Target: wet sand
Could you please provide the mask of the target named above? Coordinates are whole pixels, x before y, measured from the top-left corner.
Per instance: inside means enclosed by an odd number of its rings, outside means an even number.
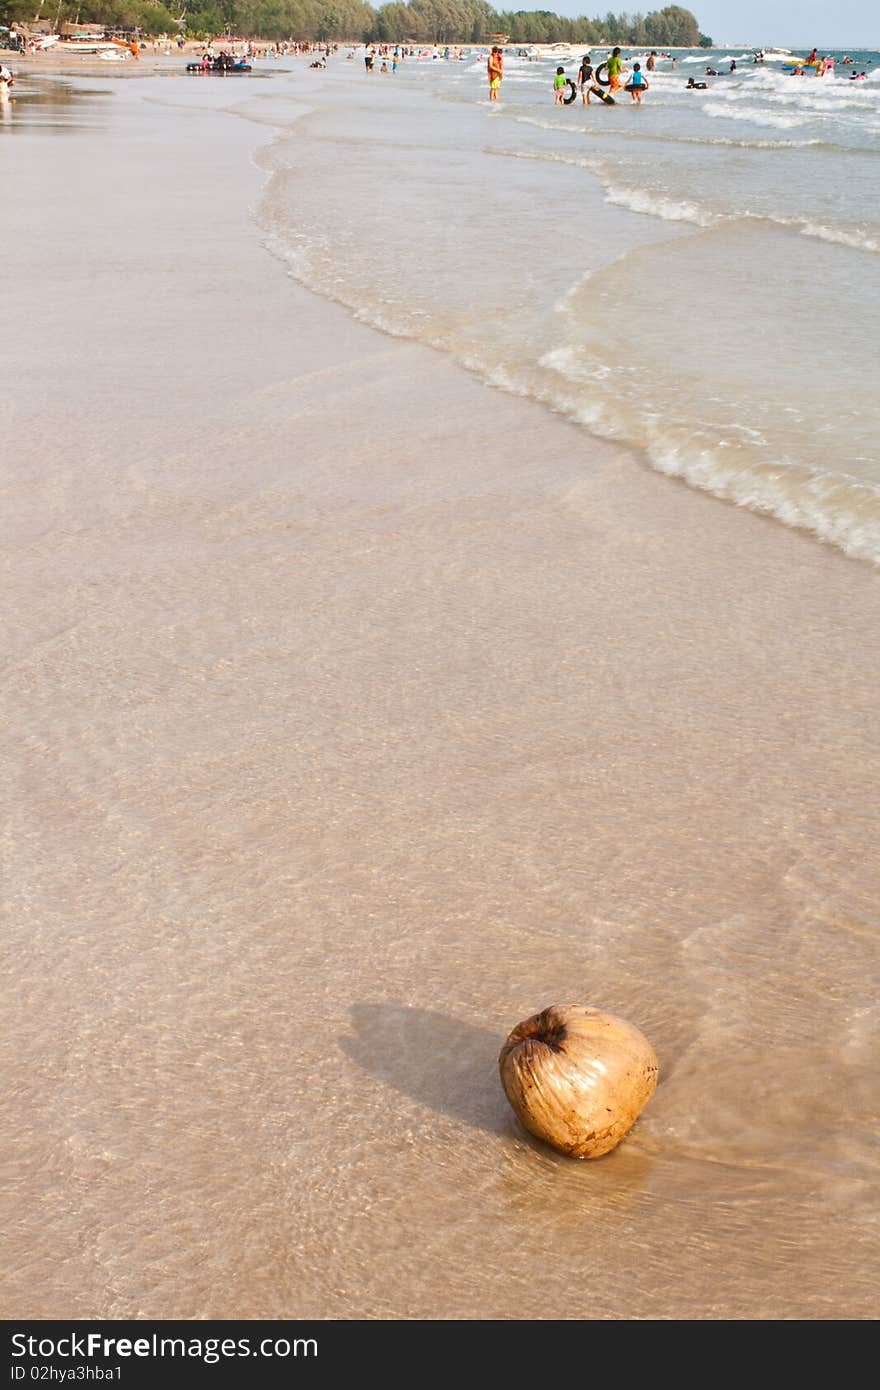
[[[874,1002],[876,970],[877,572],[808,538],[664,479],[538,406],[489,389],[432,351],[375,332],[292,281],[261,245],[249,213],[264,179],[252,156],[281,115],[274,91],[224,97],[240,114],[181,104],[177,85],[150,78],[80,102],[59,93],[49,128],[29,126],[23,98],[0,135],[12,172],[4,291],[4,911],[6,1258],[0,1281],[7,1318],[870,1318],[876,1314]],[[631,1137],[609,1158],[587,1166],[555,1157],[519,1132],[497,1082],[497,1053],[512,1024],[550,1002],[590,1002],[634,1020],[658,1049],[662,1083]]]

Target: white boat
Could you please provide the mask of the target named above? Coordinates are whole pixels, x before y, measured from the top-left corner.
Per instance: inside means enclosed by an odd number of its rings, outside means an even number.
[[[576,62],[580,63],[583,54],[590,51],[590,45],[581,46],[576,48],[568,43],[533,45],[539,58],[545,61],[551,60],[561,64]]]
[[[791,50],[787,49],[774,48],[758,50],[758,54],[763,61],[768,62],[784,62],[788,63],[792,62],[794,56]]]
[[[120,40],[97,38],[93,35],[86,35],[80,36],[74,35],[69,38],[60,40],[55,47],[55,52],[74,53],[90,55],[100,54],[112,50],[118,51],[128,46]]]

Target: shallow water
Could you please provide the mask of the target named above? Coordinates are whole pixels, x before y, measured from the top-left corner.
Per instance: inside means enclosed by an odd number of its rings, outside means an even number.
[[[367,93],[363,81],[298,125],[267,157],[275,174],[260,212],[273,243],[304,280],[346,303],[369,322],[444,348],[488,380],[550,403],[589,429],[643,448],[654,466],[718,495],[803,528],[861,558],[880,560],[880,467],[877,450],[876,378],[868,345],[880,304],[880,55],[855,54],[855,65],[826,80],[792,78],[771,63],[708,79],[708,92],[686,90],[687,65],[728,65],[729,56],[710,52],[662,62],[640,107],[623,94],[616,107],[554,107],[550,94],[552,64],[508,59],[502,102],[486,103],[483,63],[407,62]],[[851,83],[844,74],[868,64],[869,80]],[[322,177],[301,181],[298,173],[320,169]]]
[[[623,337],[601,357],[591,271],[612,301],[693,275],[722,300],[747,222],[702,229],[633,214],[577,164],[492,154],[470,133],[490,126],[492,149],[520,149],[523,128],[472,104],[349,70],[295,68],[247,94],[159,78],[95,82],[68,107],[78,128],[59,142],[14,106],[14,139],[0,145],[18,190],[6,213],[17,274],[3,300],[16,328],[0,348],[9,392],[4,460],[4,984],[5,1306],[10,1317],[871,1318],[877,1309],[877,1026],[876,571],[808,535],[673,482],[528,399],[531,394],[586,418],[610,376],[622,419],[639,422]],[[631,1136],[609,1158],[584,1166],[556,1157],[517,1129],[497,1082],[497,1054],[509,1028],[532,1011],[565,998],[602,1006],[637,1022],[658,1049],[662,1082]],[[647,305],[638,363],[679,433],[720,431],[755,375],[738,317],[723,328],[728,377],[687,340],[686,368],[716,412],[700,411],[662,357],[662,310]],[[779,393],[823,388],[815,360],[767,352]],[[295,284],[259,243],[266,238],[300,277],[407,338],[384,336]],[[833,278],[842,263],[832,245],[796,236],[791,246]],[[748,418],[771,430],[770,408],[755,395]],[[485,389],[490,373],[526,398]],[[791,235],[762,223],[762,246]]]

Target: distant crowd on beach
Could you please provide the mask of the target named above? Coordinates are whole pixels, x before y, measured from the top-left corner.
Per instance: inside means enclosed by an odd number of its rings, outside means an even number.
[[[366,47],[364,58],[365,70],[368,74],[375,71],[395,73],[403,62],[408,59],[418,62],[429,60],[461,61],[470,55],[464,47],[446,45],[442,48],[435,45],[430,47],[421,47],[396,43],[369,43]],[[353,49],[348,55],[349,60],[354,57]]]

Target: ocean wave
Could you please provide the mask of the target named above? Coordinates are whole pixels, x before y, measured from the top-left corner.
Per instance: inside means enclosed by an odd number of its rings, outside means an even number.
[[[855,156],[859,157],[880,155],[880,149],[855,147],[820,138],[796,139],[738,139],[731,137],[665,137],[661,137],[664,143],[677,143],[734,148],[768,150],[813,150],[817,152],[832,152],[838,156]]]
[[[673,199],[641,189],[614,188],[607,192],[605,200],[609,203],[625,207],[634,212],[659,218],[667,221],[686,222],[706,228],[716,225],[719,220],[719,216],[691,201]]]
[[[542,152],[488,148],[486,152],[500,157],[561,164],[585,169],[599,179],[605,186],[605,201],[639,214],[655,217],[665,221],[684,222],[704,228],[715,226],[723,218],[690,200],[676,200],[648,190],[616,187],[613,182],[614,174],[606,162],[585,157],[574,157],[547,151]]]
[[[568,131],[572,131],[571,127],[561,127],[558,122],[553,122],[541,118],[526,116],[516,116],[514,119],[516,123],[530,125],[544,130],[553,131],[564,129]],[[579,126],[573,133],[583,133],[583,127]]]
[[[513,150],[486,146],[484,152],[494,157],[517,159],[542,163],[556,163],[572,167],[584,168],[593,173],[598,173],[603,166],[601,162],[584,157],[568,156],[550,151]]]
[[[712,119],[724,119],[745,121],[760,126],[781,129],[794,129],[810,123],[812,117],[810,113],[798,114],[789,114],[775,113],[759,108],[735,108],[713,100],[703,103],[702,111]]]
[[[652,468],[742,508],[770,515],[790,527],[805,530],[854,558],[880,565],[880,488],[841,474],[823,474],[783,461],[771,463],[735,450],[736,457],[695,443],[671,442],[664,432],[659,411],[653,411],[647,399],[642,400],[638,417],[627,421],[613,384],[613,370],[600,361],[583,361],[577,350],[564,347],[550,349],[532,366],[487,360],[482,349],[447,340],[438,325],[403,323],[387,312],[387,306],[357,304],[344,290],[315,284],[304,256],[284,237],[268,233],[263,240],[268,249],[286,263],[291,274],[314,291],[345,305],[354,317],[394,337],[415,338],[451,355],[486,383],[507,393],[539,401],[595,434],[641,450]],[[586,275],[555,306],[561,313],[590,276]],[[763,441],[757,432],[731,423],[730,430],[738,435],[751,433],[759,446]]]
[[[605,364],[598,362],[585,364],[576,350],[571,347],[561,346],[549,350],[540,357],[539,364],[544,369],[555,373],[569,381],[584,383],[606,380],[611,374],[611,369]],[[573,293],[579,286],[568,293]]]
[[[646,451],[655,470],[680,478],[690,485],[746,509],[771,515],[789,527],[805,530],[843,550],[847,555],[880,565],[880,490],[851,478],[817,473],[787,463],[729,463],[712,450],[694,452],[653,443]]]
[[[877,236],[857,226],[829,226],[809,219],[748,212],[728,213],[711,209],[691,199],[675,199],[646,188],[629,188],[616,185],[617,172],[611,169],[607,161],[566,155],[551,151],[510,150],[487,148],[486,152],[499,157],[560,164],[585,169],[599,179],[605,188],[605,201],[638,214],[672,222],[681,222],[706,229],[737,220],[765,222],[826,242],[873,254],[880,252],[880,241]]]
[[[829,227],[816,223],[805,221],[797,225],[802,235],[819,239],[834,244],[846,246],[853,249],[875,253],[880,253],[880,241],[857,229],[849,229],[842,227]]]
[[[733,438],[740,438],[744,448],[710,447],[695,440],[672,441],[662,422],[662,415],[643,400],[637,418],[627,421],[615,392],[610,387],[611,370],[598,361],[584,361],[575,349],[562,347],[545,352],[538,365],[558,382],[527,391],[518,383],[516,394],[531,394],[597,435],[640,448],[653,469],[735,505],[773,518],[794,529],[804,530],[857,559],[880,565],[880,488],[842,473],[825,473],[783,460],[770,461],[759,457],[752,450],[766,445],[761,432],[733,422],[728,428]],[[593,388],[585,399],[584,387]]]
[[[574,123],[551,121],[535,117],[518,115],[513,118],[518,123],[544,130],[580,138],[588,134],[591,140],[611,139],[639,144],[658,144],[666,147],[680,145],[692,147],[769,150],[808,150],[835,152],[842,155],[863,157],[880,155],[880,149],[872,147],[856,147],[818,136],[799,139],[721,136],[676,134],[665,130],[660,132],[643,129],[617,128],[587,124],[579,120]]]
[[[552,306],[554,313],[563,314],[568,312],[572,301],[589,280],[593,278],[596,272],[592,270],[588,270],[573,283],[559,298]]]
[[[866,119],[878,115],[877,93],[840,84],[835,90],[827,86],[802,85],[795,84],[784,90],[764,90],[757,92],[751,87],[711,89],[712,102],[718,107],[740,108],[746,103],[752,103],[752,110],[759,110],[766,116],[774,114],[772,108],[782,108],[787,112],[835,120],[846,126],[857,129],[864,128]]]

